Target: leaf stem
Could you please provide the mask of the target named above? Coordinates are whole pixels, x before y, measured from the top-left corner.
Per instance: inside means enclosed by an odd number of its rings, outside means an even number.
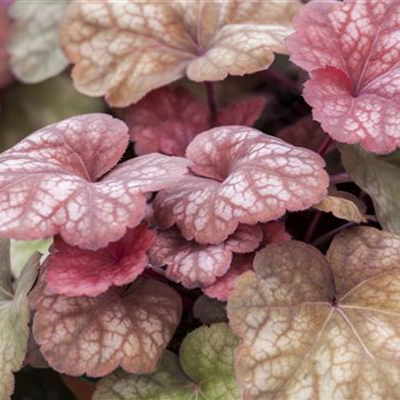
[[[217,111],[218,113],[217,103],[214,84],[213,82],[205,82],[206,94],[207,92],[207,98],[210,115],[210,123],[211,127],[215,127],[217,119]]]
[[[333,141],[333,139],[332,138],[328,136],[324,142],[322,144],[318,150],[317,153],[322,157],[325,155]]]
[[[351,227],[357,225],[357,224],[353,222],[349,222],[321,236],[312,242],[311,243],[312,246],[317,247],[323,244],[333,238],[337,234],[343,230]]]
[[[343,183],[352,182],[352,180],[347,173],[341,173],[331,176],[330,177],[330,183],[331,185],[335,185]]]
[[[317,211],[314,216],[311,222],[307,232],[304,240],[306,243],[310,243],[315,233],[315,231],[322,217],[323,213],[322,211]]]

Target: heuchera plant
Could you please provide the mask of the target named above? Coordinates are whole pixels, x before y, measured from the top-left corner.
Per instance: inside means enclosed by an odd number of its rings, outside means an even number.
[[[73,1],[33,2],[0,0],[0,317],[0,400],[105,400],[292,400],[296,399],[363,400],[400,400],[400,149],[400,68],[400,0],[312,0],[306,5],[294,0],[179,0]]]

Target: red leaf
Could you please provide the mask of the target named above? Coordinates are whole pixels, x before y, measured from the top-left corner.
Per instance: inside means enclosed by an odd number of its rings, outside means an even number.
[[[48,287],[57,293],[69,296],[96,296],[106,291],[113,285],[120,286],[134,281],[143,271],[148,262],[147,252],[155,242],[155,233],[148,229],[144,223],[131,230],[128,230],[124,237],[117,242],[111,243],[105,248],[95,251],[85,250],[68,245],[60,238],[56,238],[52,253],[47,261],[48,272],[46,277]]]
[[[135,143],[135,150],[138,155],[159,152],[169,155],[183,156],[189,143],[200,133],[210,128],[210,119],[208,107],[187,90],[183,88],[164,88],[153,91],[137,104],[127,108],[124,118],[130,129],[130,137]],[[252,126],[260,116],[265,106],[265,99],[261,97],[255,97],[231,104],[218,113],[216,125],[241,125]]]
[[[313,116],[335,140],[351,144],[360,143],[366,150],[381,154],[393,152],[400,144],[400,132],[398,128],[400,121],[400,66],[400,43],[398,39],[400,32],[400,2],[393,0],[381,0],[373,2],[360,2],[346,0],[342,2],[312,2],[305,6],[295,19],[294,24],[296,31],[287,41],[292,61],[310,72],[311,78],[305,85],[304,96],[306,100],[313,108]]]
[[[90,114],[72,118],[37,131],[0,156],[0,235],[19,240],[31,240],[58,234],[70,245],[95,250],[121,238],[128,227],[132,228],[138,225],[145,215],[146,199],[146,192],[157,191],[176,183],[178,178],[186,172],[188,160],[154,154],[141,157],[123,163],[103,178],[99,179],[117,163],[124,152],[128,142],[127,127],[123,122],[104,114]]]
[[[266,222],[277,219],[287,211],[296,211],[308,208],[325,197],[329,180],[324,168],[325,164],[320,156],[308,150],[294,147],[276,138],[262,134],[254,129],[235,126],[214,129],[197,136],[187,149],[187,158],[194,162],[190,169],[198,175],[184,178],[179,185],[160,192],[154,202],[155,217],[157,225],[166,230],[176,223],[186,240],[194,239],[201,244],[219,244],[235,231],[239,223],[252,225],[258,222]]]

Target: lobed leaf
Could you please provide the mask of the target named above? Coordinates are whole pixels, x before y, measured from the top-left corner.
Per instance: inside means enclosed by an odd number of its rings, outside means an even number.
[[[323,129],[337,141],[350,144],[360,143],[365,150],[380,154],[390,153],[400,145],[400,135],[397,127],[400,121],[398,101],[400,93],[399,77],[400,44],[397,39],[400,31],[400,5],[397,0],[381,0],[374,2],[360,2],[346,0],[342,2],[330,1],[326,2],[314,1],[305,6],[293,21],[296,31],[287,41],[292,60],[310,73],[311,79],[305,84],[304,97],[313,108],[313,118],[322,123]]]
[[[70,1],[68,0],[57,0],[50,2],[31,2],[24,0],[14,0],[10,9],[10,13],[13,19],[13,23],[9,50],[11,58],[10,63],[14,75],[21,81],[27,83],[37,83],[57,75],[63,71],[68,65],[68,61],[60,48],[58,32],[60,22]]]
[[[36,342],[41,346],[41,352],[52,368],[62,373],[74,376],[87,375],[93,377],[100,377],[109,374],[119,366],[128,372],[142,374],[154,372],[181,318],[182,307],[179,295],[169,287],[156,281],[144,280],[137,280],[130,286],[125,288],[112,288],[97,297],[67,297],[53,293],[46,287],[34,301],[36,311],[33,324],[33,331]]]
[[[141,222],[145,214],[147,192],[156,191],[176,183],[177,179],[186,172],[187,160],[154,154],[145,156],[122,163],[110,173],[103,177],[119,160],[124,152],[128,142],[127,128],[124,123],[104,114],[88,114],[70,119],[51,125],[36,132],[0,156],[0,235],[19,240],[33,240],[58,234],[69,244],[91,250],[96,250],[122,237],[127,228],[133,228]]]
[[[400,373],[398,352],[394,351],[400,342],[399,304],[400,272],[400,237],[368,227],[359,227],[342,232],[332,243],[326,259],[316,248],[294,241],[268,247],[256,256],[254,268],[256,272],[249,272],[239,278],[234,291],[228,302],[228,314],[232,328],[243,339],[236,353],[236,376],[244,391],[244,399],[340,398],[345,399],[400,399],[398,384]]]
[[[400,166],[400,154],[399,150],[388,156],[380,157],[367,153],[361,149],[353,146],[342,145],[339,147],[341,154],[343,163],[347,172],[357,185],[370,195],[373,201],[379,222],[385,230],[393,233],[400,234],[400,203],[398,200],[398,194],[400,190],[400,182],[399,178]]]
[[[254,129],[237,126],[212,129],[197,136],[187,148],[186,157],[192,161],[191,170],[196,174],[182,179],[180,185],[160,192],[154,202],[155,218],[157,225],[165,229],[177,224],[183,236],[188,240],[194,239],[199,243],[219,244],[235,231],[239,223],[252,225],[258,222],[266,222],[277,219],[287,211],[297,211],[305,209],[325,198],[329,178],[324,170],[325,163],[319,155],[308,150],[294,147],[276,138],[265,135]]]
[[[73,76],[77,88],[84,93],[93,96],[105,96],[111,106],[123,107],[138,101],[152,90],[164,86],[185,76],[198,82],[223,80],[227,75],[243,75],[266,69],[273,61],[275,53],[285,53],[284,39],[291,33],[291,19],[299,8],[301,2],[283,0],[278,4],[270,0],[250,2],[227,0],[223,4],[217,1],[189,0],[180,1],[156,2],[145,0],[138,3],[132,0],[123,3],[104,0],[95,4],[72,1],[63,21],[61,31],[61,42],[67,56],[74,65]]]
[[[155,233],[149,230],[144,223],[128,231],[119,241],[111,243],[105,248],[94,251],[86,250],[71,246],[66,243],[60,238],[56,238],[51,254],[46,263],[47,268],[46,281],[49,288],[57,294],[69,296],[87,296],[94,297],[105,292],[112,286],[121,286],[134,281],[144,270],[148,262],[147,252],[155,241]]]

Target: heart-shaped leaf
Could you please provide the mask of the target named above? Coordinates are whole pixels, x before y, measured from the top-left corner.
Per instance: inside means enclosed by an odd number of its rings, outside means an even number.
[[[58,31],[60,22],[65,10],[69,3],[69,0],[55,0],[51,2],[31,2],[23,0],[14,0],[10,9],[10,13],[13,19],[11,39],[9,49],[11,57],[11,67],[14,74],[20,81],[28,83],[35,83],[40,82],[57,75],[67,67],[68,62],[60,48]]]
[[[166,85],[186,75],[190,79],[198,82],[223,80],[227,75],[243,75],[266,69],[274,61],[274,52],[285,53],[284,39],[292,32],[291,19],[299,8],[301,2],[283,0],[278,3],[270,0],[247,2],[228,0],[223,2],[196,0],[157,2],[151,0],[118,2],[106,0],[96,4],[77,1],[72,2],[62,23],[61,36],[62,45],[68,57],[75,65],[73,76],[77,88],[85,94],[96,96],[106,95],[107,102],[113,106],[123,107],[138,101],[152,90]]]
[[[197,136],[187,148],[187,158],[193,162],[191,169],[196,175],[185,177],[179,185],[159,193],[154,202],[155,218],[158,225],[165,230],[176,223],[186,240],[194,239],[200,243],[219,244],[236,230],[239,223],[252,225],[258,222],[266,222],[277,219],[287,211],[297,211],[305,209],[322,200],[327,192],[328,176],[324,170],[325,163],[319,155],[308,150],[294,147],[276,138],[265,135],[254,129],[237,126],[212,129]]]
[[[141,274],[148,263],[148,258],[146,253],[155,242],[155,233],[148,229],[144,223],[128,231],[119,241],[111,243],[105,248],[94,251],[86,250],[71,246],[66,243],[60,238],[56,238],[51,254],[47,261],[47,269],[46,280],[48,287],[56,293],[68,296],[96,296],[107,291],[112,285],[119,286],[132,282]]]
[[[28,344],[30,314],[28,298],[27,296],[33,285],[37,276],[39,265],[40,254],[35,254],[27,263],[20,277],[17,282],[15,292],[11,282],[11,272],[9,242],[4,239],[0,239],[0,398],[6,400],[10,399],[14,389],[14,378],[13,373],[22,368]]]
[[[120,159],[128,143],[127,126],[122,122],[104,114],[91,114],[72,118],[44,128],[34,133],[0,156],[0,235],[19,240],[32,240],[59,234],[68,244],[92,250],[96,250],[122,237],[128,227],[136,227],[145,215],[146,200],[145,193],[162,189],[176,183],[178,177],[186,172],[187,160],[154,154],[144,156],[125,162],[103,177]]]
[[[399,399],[400,356],[397,350],[400,339],[400,237],[368,227],[356,227],[337,236],[332,243],[326,258],[316,249],[303,243],[294,241],[268,247],[257,255],[254,266],[255,272],[249,272],[240,277],[228,302],[228,313],[231,325],[242,341],[236,354],[236,376],[244,391],[244,399],[292,399],[297,398],[322,399]]]
[[[206,327],[202,327],[192,332],[184,339],[180,351],[180,365],[177,357],[171,353],[167,353],[158,371],[151,375],[131,375],[118,371],[112,375],[101,380],[97,386],[93,400],[195,400],[241,400],[241,392],[234,380],[233,367],[233,358],[234,352],[239,340],[233,335],[227,324],[221,323]]]
[[[400,150],[388,156],[383,156],[379,157],[368,153],[354,146],[341,145],[339,148],[342,156],[342,160],[346,170],[354,181],[372,198],[378,219],[384,229],[400,235],[400,200],[398,196],[400,192]]]
[[[46,287],[37,295],[32,303],[36,310],[33,326],[33,331],[36,342],[40,345],[42,354],[52,367],[60,372],[75,376],[86,374],[93,377],[99,377],[109,374],[119,366],[130,373],[150,373],[154,372],[181,318],[181,301],[179,295],[169,287],[156,281],[138,279],[131,286],[124,288],[112,288],[97,297],[67,297],[53,293]]]
[[[400,95],[400,85],[397,84],[400,76],[400,43],[397,39],[400,33],[400,4],[397,0],[365,2],[347,0],[343,2],[331,1],[315,1],[305,6],[294,20],[296,32],[286,41],[293,61],[311,73],[311,79],[305,84],[304,97],[313,108],[313,116],[335,140],[349,144],[360,143],[366,150],[377,153],[390,153],[400,145],[400,134],[398,127],[400,120],[400,109],[398,102]]]
[[[182,87],[174,88],[165,87],[152,92],[137,104],[130,107],[125,112],[124,119],[130,128],[130,137],[135,143],[135,150],[138,155],[156,152],[160,152],[168,155],[183,156],[189,143],[200,133],[210,128],[210,114],[207,106]],[[216,126],[233,125],[239,125],[252,126],[260,116],[265,106],[265,100],[261,96],[234,103],[219,111],[215,122]]]

